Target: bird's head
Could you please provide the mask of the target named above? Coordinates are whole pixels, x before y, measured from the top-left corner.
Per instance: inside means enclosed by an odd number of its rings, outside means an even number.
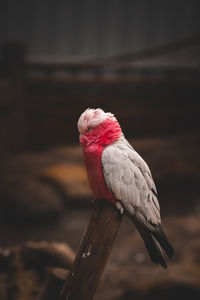
[[[120,126],[117,120],[113,114],[109,112],[105,112],[101,109],[100,108],[96,109],[91,109],[87,108],[81,115],[78,121],[78,128],[80,135],[80,142],[82,146],[85,146],[93,144],[97,144],[103,146],[109,145],[119,138],[122,134]]]

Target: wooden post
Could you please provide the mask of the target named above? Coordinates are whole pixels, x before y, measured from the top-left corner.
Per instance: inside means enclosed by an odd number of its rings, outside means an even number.
[[[114,205],[110,204],[103,200],[95,200],[93,211],[87,230],[83,237],[78,253],[72,267],[71,272],[67,279],[61,292],[59,300],[81,300],[79,299],[90,300],[92,299],[96,291],[107,261],[121,221],[122,217]]]

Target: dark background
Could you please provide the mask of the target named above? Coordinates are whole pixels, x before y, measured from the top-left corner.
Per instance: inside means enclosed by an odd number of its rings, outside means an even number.
[[[175,250],[175,257],[166,272],[150,263],[142,243],[130,222],[124,218],[102,281],[95,299],[179,299],[199,299],[200,258],[199,187],[200,164],[199,153],[200,47],[200,2],[196,0],[186,1],[130,0],[56,1],[10,1],[1,1],[0,14],[0,161],[1,166],[0,201],[0,244],[2,248],[0,263],[5,257],[5,248],[15,252],[16,246],[28,241],[47,241],[66,242],[76,251],[90,215],[92,195],[89,190],[83,165],[81,149],[78,145],[77,121],[81,113],[88,107],[99,107],[116,115],[126,136],[150,166],[159,192],[163,225]],[[38,292],[25,294],[19,283],[13,275],[13,261],[9,262],[8,267],[2,268],[1,285],[1,300],[6,298],[6,286],[12,290],[11,299],[37,299]]]

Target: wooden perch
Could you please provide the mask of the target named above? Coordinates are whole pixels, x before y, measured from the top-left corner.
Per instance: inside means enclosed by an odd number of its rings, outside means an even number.
[[[92,299],[96,291],[107,261],[120,224],[122,217],[114,205],[110,204],[103,200],[95,200],[93,212],[86,232],[83,237],[78,253],[72,267],[71,272],[66,281],[60,295],[60,300],[81,300],[79,299],[90,300]]]

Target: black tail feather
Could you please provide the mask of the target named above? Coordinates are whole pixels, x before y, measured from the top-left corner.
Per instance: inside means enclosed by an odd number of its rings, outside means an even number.
[[[172,259],[174,252],[174,251],[171,245],[168,241],[163,231],[161,226],[159,225],[155,225],[151,224],[151,231],[156,240],[160,243],[161,247],[162,247],[169,258],[170,259]]]
[[[156,263],[161,265],[163,268],[167,268],[167,266],[162,249],[163,248],[165,252],[170,259],[172,259],[173,255],[174,252],[172,247],[168,241],[160,225],[156,225],[152,224],[145,220],[145,218],[140,214],[136,213],[132,218],[133,221],[138,231],[143,239],[147,249],[150,257],[152,261]]]

